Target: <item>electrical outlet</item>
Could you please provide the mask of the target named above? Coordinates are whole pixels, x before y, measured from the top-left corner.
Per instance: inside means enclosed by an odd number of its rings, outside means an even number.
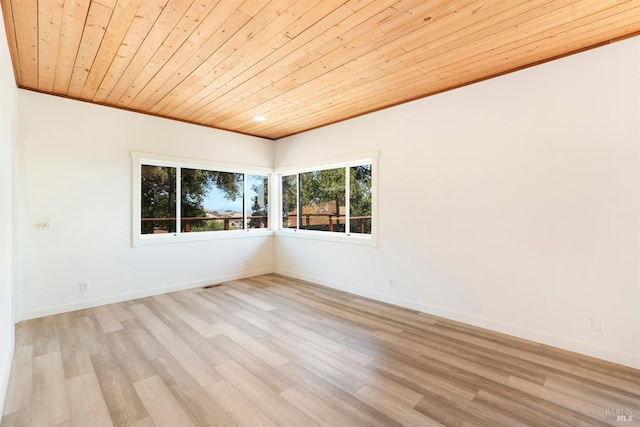
[[[88,291],[89,287],[87,282],[80,282],[79,285],[79,292],[83,293]]]
[[[592,331],[599,332],[604,332],[604,321],[601,319],[593,317],[591,317],[591,327]]]
[[[389,287],[391,288],[395,288],[395,279],[391,278],[390,280],[389,278]]]
[[[51,221],[45,220],[43,221],[38,221],[35,225],[36,229],[40,231],[49,231],[52,229],[52,225]]]

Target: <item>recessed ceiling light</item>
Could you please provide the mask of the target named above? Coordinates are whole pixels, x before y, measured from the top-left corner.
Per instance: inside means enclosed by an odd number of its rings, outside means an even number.
[[[258,116],[254,116],[253,118],[255,121],[262,122],[266,120],[266,117],[261,115],[256,115]]]

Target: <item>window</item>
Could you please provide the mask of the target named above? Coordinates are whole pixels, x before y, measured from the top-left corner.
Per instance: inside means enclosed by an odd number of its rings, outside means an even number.
[[[201,169],[181,168],[181,232],[195,232],[229,230],[244,230],[244,173],[221,172]]]
[[[298,229],[337,232],[346,232],[346,205],[345,168],[337,168],[303,173],[299,173],[299,210],[298,214],[300,219]]]
[[[364,164],[366,165],[353,166],[349,168],[350,178],[350,190],[349,195],[350,199],[350,230],[355,233],[372,234],[372,164]]]
[[[282,176],[281,188],[282,192],[282,228],[297,228],[298,204],[297,175]]]
[[[270,174],[266,172],[252,173],[231,170],[227,167],[201,166],[169,160],[145,159],[134,153],[134,208],[134,245],[149,242],[158,243],[162,241],[191,240],[197,235],[197,239],[238,236],[236,233],[269,228],[268,200],[269,178]]]
[[[374,194],[373,187],[373,161],[358,161],[330,167],[320,167],[299,171],[295,173],[284,173],[280,174],[281,194],[282,229],[305,232],[321,232],[317,235],[371,238],[373,231]]]
[[[248,208],[248,228],[269,228],[268,217],[268,176],[260,175],[247,175],[247,192],[248,200],[250,204]]]
[[[176,168],[150,165],[143,165],[141,172],[141,234],[172,233],[176,231],[176,223],[175,219],[176,205]]]

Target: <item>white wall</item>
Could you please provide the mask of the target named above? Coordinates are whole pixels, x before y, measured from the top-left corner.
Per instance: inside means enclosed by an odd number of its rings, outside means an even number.
[[[276,242],[276,271],[338,288],[640,368],[639,204],[640,86],[640,37],[546,64],[278,141],[276,147],[275,168],[379,149],[379,248],[279,237]],[[604,320],[605,333],[591,331],[591,316]],[[396,288],[388,288],[388,279],[395,278]]]
[[[20,90],[18,98],[21,143],[20,284],[18,299],[20,318],[25,319],[120,300],[274,271],[273,236],[147,246],[131,248],[132,150],[223,162],[272,168],[274,146],[272,141],[187,124]],[[52,231],[37,231],[34,225],[40,221],[52,221]],[[89,282],[89,292],[79,293],[79,282]],[[251,259],[249,266],[245,266],[245,258]]]
[[[17,140],[16,133],[17,105],[16,101],[17,91],[13,71],[10,60],[4,24],[0,13],[0,419],[2,415],[12,360],[14,344],[14,323],[15,318],[14,301],[14,247],[15,243],[14,208],[14,174],[13,161]]]

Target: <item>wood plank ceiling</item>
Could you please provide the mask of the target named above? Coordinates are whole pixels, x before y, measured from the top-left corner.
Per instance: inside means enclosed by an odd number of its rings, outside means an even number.
[[[276,139],[482,80],[617,40],[640,34],[640,0],[245,0],[0,0],[18,87],[272,139]],[[268,120],[259,123],[252,118],[263,114]]]

